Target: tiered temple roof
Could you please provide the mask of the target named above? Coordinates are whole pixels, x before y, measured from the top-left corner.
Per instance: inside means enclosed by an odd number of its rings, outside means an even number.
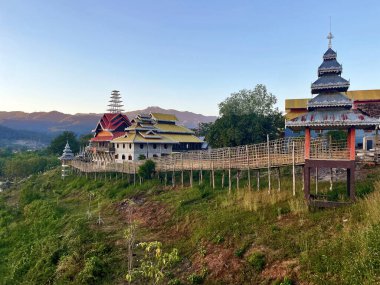
[[[112,142],[126,143],[133,142],[143,142],[166,143],[171,143],[175,144],[182,143],[203,143],[200,139],[194,135],[194,132],[183,126],[176,125],[177,118],[174,115],[157,113],[152,113],[148,114],[139,114],[132,121],[132,125],[125,129],[125,135],[113,140]]]
[[[63,151],[63,153],[61,157],[59,159],[64,161],[65,160],[70,160],[74,159],[74,155],[70,147],[68,142],[67,142]]]
[[[95,134],[91,141],[94,142],[108,142],[118,137],[122,136],[125,132],[125,128],[131,125],[131,124],[127,116],[121,113],[122,112],[121,105],[123,107],[119,91],[114,90],[111,95],[110,104],[110,108],[108,113],[103,114],[96,127],[93,131]]]
[[[311,94],[319,94],[307,102],[307,106],[308,112],[286,122],[286,126],[294,130],[301,130],[307,127],[314,129],[346,129],[352,127],[357,127],[363,129],[372,129],[380,124],[380,120],[368,116],[359,110],[352,110],[353,103],[351,99],[346,96],[343,92],[347,92],[350,84],[347,80],[341,77],[342,67],[337,60],[337,53],[331,47],[332,34],[330,33],[328,37],[329,41],[329,47],[323,56],[323,62],[318,69],[318,74],[319,78],[311,85]]]

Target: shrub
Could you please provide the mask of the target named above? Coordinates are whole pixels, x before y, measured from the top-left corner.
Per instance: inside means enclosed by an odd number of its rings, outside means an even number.
[[[262,271],[265,266],[266,262],[265,260],[265,256],[264,254],[259,252],[256,252],[252,254],[248,257],[248,262],[255,270],[259,272]]]
[[[151,160],[147,160],[146,162],[139,167],[138,174],[141,177],[145,179],[151,179],[155,171],[155,162]]]
[[[207,275],[207,268],[203,268],[199,274],[193,273],[187,278],[190,284],[202,284],[204,281]]]

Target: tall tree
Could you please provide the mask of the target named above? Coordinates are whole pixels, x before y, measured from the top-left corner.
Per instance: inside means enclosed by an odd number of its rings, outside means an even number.
[[[79,151],[80,144],[74,132],[68,131],[64,131],[64,132],[53,139],[48,148],[48,151],[52,154],[57,155],[62,154],[62,152],[66,144],[66,142],[68,142],[73,153],[78,153]]]
[[[269,93],[264,85],[258,84],[253,91],[245,89],[233,94],[219,105],[221,117],[216,120],[211,126],[206,136],[206,139],[212,147],[220,147],[235,146],[247,144],[258,143],[265,141],[268,134],[271,139],[280,137],[284,126],[284,120],[282,115],[274,105],[277,100],[273,94]]]
[[[266,86],[262,84],[257,84],[253,90],[245,89],[241,90],[236,93],[232,93],[229,97],[219,104],[219,112],[220,116],[231,114],[235,114],[239,115],[250,114],[264,115],[265,116],[278,112],[278,109],[273,106],[277,103],[277,99],[272,93],[268,92]]]

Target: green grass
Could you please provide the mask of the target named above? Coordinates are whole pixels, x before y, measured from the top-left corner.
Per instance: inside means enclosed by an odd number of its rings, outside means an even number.
[[[139,223],[137,241],[160,240],[166,249],[177,247],[182,260],[168,278],[174,284],[253,284],[292,284],[296,282],[304,282],[312,284],[377,284],[380,280],[380,184],[376,182],[378,172],[358,181],[356,187],[360,198],[356,204],[344,208],[309,211],[304,203],[300,179],[297,179],[297,195],[293,198],[290,172],[284,170],[282,174],[282,190],[278,193],[275,179],[271,194],[267,193],[265,176],[261,178],[260,192],[246,189],[247,175],[241,175],[240,190],[236,190],[236,177],[234,172],[233,191],[229,194],[226,176],[224,189],[221,188],[221,172],[216,174],[217,188],[211,189],[208,173],[204,172],[204,182],[198,186],[198,173],[194,171],[194,187],[181,189],[178,185],[181,176],[176,177],[177,188],[165,187],[156,179],[135,185],[119,175],[98,175],[96,180],[91,176],[73,176],[61,181],[58,169],[30,178],[19,187],[0,194],[0,284],[113,284],[122,283],[126,272],[126,249],[123,237],[126,221],[118,207],[119,203],[126,199],[139,199],[145,203],[155,203],[157,209],[164,208],[167,214],[157,218],[161,223],[148,226]],[[229,267],[216,276],[213,261],[210,257],[219,252],[231,252],[231,255],[219,256]],[[271,277],[270,273],[280,266],[289,266],[285,276]],[[343,183],[336,183],[331,196],[338,197],[344,193]],[[320,182],[319,190],[328,193],[329,182]],[[104,224],[96,224],[99,208]],[[146,211],[143,204],[136,206],[137,210]],[[232,261],[241,266],[234,269],[231,265]],[[252,186],[256,190],[256,180],[252,178]],[[89,219],[87,214],[89,208],[92,215]],[[189,183],[188,172],[184,182]]]

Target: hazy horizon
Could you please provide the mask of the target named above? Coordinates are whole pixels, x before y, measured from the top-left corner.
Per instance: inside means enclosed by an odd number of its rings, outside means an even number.
[[[378,34],[380,6],[379,1],[290,1],[209,1],[99,1],[34,1],[16,0],[0,2],[0,34],[2,41],[0,48],[0,89],[1,109],[5,111],[44,112],[56,110],[63,113],[104,113],[110,93],[113,89],[120,90],[126,110],[137,110],[152,106],[158,106],[165,109],[185,110],[204,115],[218,116],[218,104],[234,92],[244,89],[253,89],[256,84],[265,84],[270,92],[277,96],[279,110],[284,111],[284,98],[311,98],[310,83],[317,79],[317,68],[322,62],[322,56],[326,49],[330,15],[332,19],[333,47],[338,53],[338,60],[343,66],[343,77],[351,80],[351,90],[379,89],[380,67],[380,38]]]

